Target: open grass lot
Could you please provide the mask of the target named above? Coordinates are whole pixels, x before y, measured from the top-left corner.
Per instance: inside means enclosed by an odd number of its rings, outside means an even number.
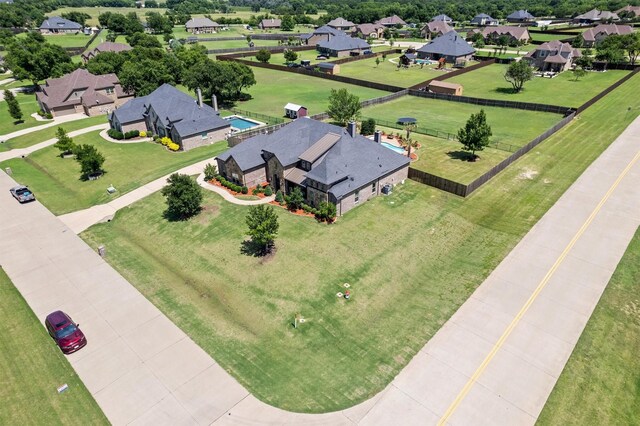
[[[188,165],[214,156],[226,149],[226,141],[184,152],[172,153],[161,146],[150,142],[133,144],[120,144],[108,142],[101,138],[97,131],[74,137],[75,144],[88,144],[95,145],[105,158],[104,168],[107,172],[102,178],[94,181],[80,181],[80,165],[72,158],[63,159],[58,156],[59,151],[52,146],[35,152],[24,159],[19,158],[1,162],[2,168],[11,167],[13,172],[13,178],[22,184],[29,185],[37,195],[39,200],[55,214],[63,214],[107,202],[144,184]],[[110,196],[105,190],[111,183],[119,192]]]
[[[417,126],[421,128],[455,135],[460,128],[464,126],[470,115],[484,109],[487,116],[487,122],[491,126],[493,135],[490,140],[493,144],[497,144],[504,149],[509,149],[513,151],[529,142],[561,120],[562,116],[558,114],[528,111],[496,107],[482,107],[477,105],[424,98],[413,96],[405,96],[389,102],[368,107],[362,110],[362,116],[395,122],[400,117],[413,117],[417,119]]]
[[[103,244],[109,247],[107,260],[224,367],[261,400],[289,410],[313,412],[337,410],[365,400],[384,388],[463,302],[520,239],[601,152],[640,112],[640,77],[636,77],[588,110],[570,125],[533,150],[465,200],[411,181],[396,189],[391,196],[374,199],[348,213],[332,226],[318,225],[312,219],[293,216],[279,209],[280,229],[275,257],[266,261],[241,254],[241,244],[245,237],[245,208],[225,203],[214,194],[205,194],[206,211],[188,222],[169,223],[162,218],[165,203],[158,193],[118,213],[112,223],[96,225],[81,235],[90,245]],[[352,298],[348,303],[334,296],[346,281],[351,284]],[[290,325],[296,312],[309,320],[296,331]],[[539,173],[523,179],[522,170],[533,170]],[[157,247],[171,247],[176,257]]]
[[[0,370],[2,374],[0,390],[0,398],[2,405],[0,412],[0,424],[42,425],[65,424],[109,425],[108,421],[97,404],[64,356],[47,333],[42,323],[44,319],[37,318],[2,269],[0,269],[0,320],[2,324],[2,332],[0,336]],[[69,390],[61,394],[57,394],[57,387],[67,383]]]
[[[537,41],[541,41],[546,42],[554,40],[562,40],[574,37],[573,35],[569,34],[551,34],[534,32],[530,32],[530,33],[532,40]]]
[[[535,77],[530,81],[525,83],[523,90],[516,94],[512,92],[512,86],[503,77],[508,65],[495,64],[446,80],[449,82],[463,84],[465,96],[547,104],[574,107],[578,107],[627,74],[627,71],[611,70],[604,72],[591,72],[576,82],[571,71],[563,72],[553,79],[539,77]]]
[[[295,62],[299,63],[303,60],[310,60],[312,65],[322,62],[329,62],[337,60],[343,58],[330,57],[324,60],[319,60],[315,59],[321,54],[317,50],[314,49],[310,50],[296,51],[298,56]],[[269,62],[270,64],[279,65],[286,65],[286,61],[284,57],[284,53],[272,53]],[[389,46],[374,46],[371,50],[375,52],[389,49]],[[248,60],[257,61],[255,57],[245,57],[244,60]],[[356,63],[363,62],[366,60],[356,61]]]
[[[296,25],[292,31],[272,30],[263,31],[258,28],[255,28],[251,30],[247,30],[243,25],[234,25],[226,26],[227,30],[221,30],[216,33],[206,33],[194,34],[190,32],[187,32],[184,26],[174,26],[173,33],[176,38],[185,38],[194,36],[198,38],[208,38],[231,37],[246,37],[246,35],[277,33],[281,33],[290,34],[293,38],[303,33],[308,33],[313,31],[313,26]]]
[[[46,35],[45,34],[45,39],[48,43],[60,46],[64,48],[69,47],[84,47],[89,41],[91,38],[91,36],[81,33],[75,34]],[[19,37],[25,37],[27,33],[21,33],[16,36]]]
[[[205,46],[209,50],[223,49],[242,48],[248,48],[249,46],[246,40],[222,40],[220,41],[210,41],[198,42],[198,44]],[[278,40],[253,40],[254,46],[259,49],[260,47],[267,46],[278,46]]]
[[[40,108],[33,94],[25,94],[19,93],[15,96],[19,103],[23,115],[22,122],[18,123],[9,115],[7,102],[4,101],[0,102],[0,135],[11,133],[19,130],[36,126],[45,122],[39,122],[29,115],[38,111]],[[6,90],[4,85],[0,86],[0,90]]]
[[[637,424],[640,417],[640,360],[637,355],[640,349],[640,232],[637,232],[613,275],[546,404],[538,420],[538,425],[628,425]]]
[[[62,127],[68,132],[70,132],[106,122],[105,116],[96,116],[64,123],[59,126],[53,126],[7,140],[4,144],[0,144],[0,152],[18,148],[25,148],[50,139],[54,138],[58,127]],[[41,124],[45,124],[48,122],[41,122]]]
[[[279,117],[284,116],[284,106],[289,102],[297,103],[308,107],[310,115],[326,111],[328,104],[328,99],[331,89],[347,88],[349,92],[355,94],[362,100],[385,96],[387,92],[336,82],[329,80],[288,72],[271,70],[262,68],[252,68],[256,78],[257,84],[244,91],[254,96],[252,100],[237,103],[235,107],[258,113]]]

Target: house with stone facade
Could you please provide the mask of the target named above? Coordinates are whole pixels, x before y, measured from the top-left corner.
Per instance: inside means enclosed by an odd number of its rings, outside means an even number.
[[[280,190],[287,194],[297,187],[303,192],[307,204],[316,207],[322,202],[330,202],[336,205],[338,216],[380,194],[385,185],[395,185],[404,181],[408,175],[409,159],[381,145],[379,133],[376,142],[357,134],[355,123],[350,123],[347,129],[307,118],[300,118],[270,134],[258,135],[235,146],[217,157],[218,171],[228,180],[250,187],[267,182],[276,190]]]
[[[405,21],[397,15],[393,15],[393,16],[386,17],[376,21],[376,24],[379,24],[384,26],[388,28],[391,28],[401,26],[405,26],[407,25]]]
[[[519,45],[528,43],[531,39],[530,33],[526,27],[512,26],[496,26],[494,27],[485,27],[481,33],[486,44],[497,44],[498,39],[502,36],[506,36],[509,40],[508,45]]]
[[[444,58],[445,62],[454,64],[464,62],[472,58],[473,54],[475,53],[475,49],[468,43],[455,31],[451,31],[443,35],[434,39],[417,50],[417,54],[419,59],[439,60]]]
[[[564,43],[558,40],[554,40],[543,44],[535,50],[528,53],[522,58],[528,62],[534,67],[544,72],[548,71],[553,72],[561,72],[570,68],[576,58],[580,57],[581,53],[578,49],[574,48],[568,43]]]
[[[385,27],[383,25],[377,24],[366,23],[364,24],[357,25],[353,35],[365,39],[371,38],[374,39],[378,39],[383,37]]]
[[[80,55],[85,63],[99,54],[105,52],[110,52],[117,53],[132,50],[132,48],[129,44],[110,42],[104,42],[99,44],[94,48]]]
[[[349,33],[353,32],[355,29],[355,24],[352,22],[340,17],[337,18],[332,20],[327,23],[326,25],[335,29],[340,30],[344,32]]]
[[[595,27],[587,29],[582,35],[583,41],[583,47],[590,48],[596,46],[597,44],[611,35],[621,35],[630,34],[634,32],[633,28],[628,25],[606,24],[600,24]]]
[[[42,23],[39,28],[40,33],[44,35],[59,34],[73,33],[77,33],[84,30],[83,29],[82,25],[64,18],[56,16],[52,16],[45,19]]]
[[[220,118],[219,113],[209,105],[203,104],[201,100],[197,100],[168,84],[164,84],[149,95],[133,99],[111,113],[109,117],[110,127],[123,133],[133,130],[146,131],[161,137],[168,137],[185,151],[194,148],[210,144],[225,139],[231,131],[229,121]]]
[[[94,75],[83,69],[78,69],[60,78],[47,79],[44,84],[39,87],[36,93],[36,99],[40,107],[44,112],[49,113],[56,117],[77,113],[83,113],[90,116],[105,114],[126,102],[133,97],[132,93],[125,92],[121,86],[118,77],[114,74]]]
[[[326,25],[315,29],[313,33],[301,36],[301,38],[307,45],[314,46],[323,41],[328,41],[332,38],[338,36],[348,37],[348,34],[342,31]]]
[[[445,34],[454,30],[446,21],[431,21],[422,27],[421,34],[424,38],[428,40],[433,39]]]
[[[330,39],[331,40],[318,42],[316,46],[319,53],[328,57],[339,57],[358,56],[371,49],[371,46],[363,39],[346,36],[335,36]]]
[[[535,17],[530,13],[526,10],[519,10],[509,14],[506,18],[508,22],[517,23],[526,23],[535,21]]]
[[[620,19],[616,13],[608,11],[602,11],[597,9],[593,9],[583,14],[578,15],[572,20],[576,23],[585,24],[591,24],[603,22],[608,22],[617,21]]]

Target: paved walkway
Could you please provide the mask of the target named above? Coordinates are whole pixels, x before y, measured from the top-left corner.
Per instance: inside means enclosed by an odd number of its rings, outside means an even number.
[[[19,206],[7,191],[16,182],[0,172],[0,263],[40,319],[53,309],[63,309],[81,323],[90,343],[68,359],[113,424],[351,424],[374,425],[380,424],[533,425],[600,296],[640,222],[640,118],[635,121],[572,186],[383,392],[362,404],[343,411],[320,415],[306,415],[284,412],[256,400],[204,352],[70,230],[38,202]]]
[[[8,141],[9,140],[16,137],[31,133],[67,122],[74,121],[81,119],[87,118],[87,116],[83,114],[75,113],[77,114],[71,114],[60,117],[54,117],[54,119],[49,121],[48,123],[37,126],[24,129],[0,136],[0,140]]]
[[[9,84],[15,81],[15,78],[8,78],[6,79],[0,80],[0,85],[4,85]]]

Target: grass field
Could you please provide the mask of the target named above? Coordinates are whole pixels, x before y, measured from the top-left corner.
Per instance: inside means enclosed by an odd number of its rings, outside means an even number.
[[[493,134],[490,141],[512,151],[524,145],[554,125],[562,119],[562,115],[495,107],[483,107],[470,104],[416,97],[412,96],[405,96],[389,102],[368,107],[362,110],[362,116],[395,122],[399,117],[412,117],[417,119],[417,126],[421,128],[455,135],[460,128],[464,126],[470,115],[484,109]]]
[[[521,92],[516,94],[512,93],[512,86],[503,77],[508,65],[494,64],[447,80],[448,82],[463,84],[465,96],[547,104],[574,107],[578,107],[627,74],[627,71],[612,70],[605,72],[590,72],[584,77],[576,82],[572,72],[564,72],[552,79],[539,77],[535,77],[530,81],[525,83],[524,88]]]
[[[534,32],[530,33],[532,40],[537,41],[541,41],[546,42],[554,40],[561,40],[570,38],[574,37],[570,34],[550,34]]]
[[[0,370],[2,374],[0,393],[2,404],[0,411],[0,424],[43,425],[65,424],[108,425],[108,421],[95,401],[61,352],[47,333],[40,319],[36,317],[2,269],[0,267],[0,319],[3,331],[0,335]],[[57,394],[57,388],[65,383],[70,387],[62,394]]]
[[[640,360],[637,355],[640,349],[640,236],[640,230],[631,242],[602,296],[545,406],[538,420],[537,425],[628,425],[637,424],[640,417]]]
[[[0,135],[4,135],[19,130],[36,126],[43,123],[38,121],[29,115],[40,110],[40,108],[33,94],[25,94],[19,93],[15,96],[19,103],[23,115],[22,122],[16,124],[13,118],[9,115],[7,102],[4,101],[0,102]],[[0,87],[2,91],[6,89],[4,85]]]
[[[108,261],[257,397],[276,406],[296,411],[317,412],[337,410],[365,400],[385,387],[568,187],[640,112],[640,77],[636,77],[582,114],[572,123],[464,200],[412,181],[396,189],[390,197],[378,197],[353,210],[330,226],[317,224],[312,219],[293,216],[279,209],[280,229],[275,257],[265,261],[241,254],[241,243],[245,238],[244,207],[227,204],[214,194],[206,193],[204,214],[187,222],[167,222],[161,217],[165,206],[162,196],[155,194],[118,213],[112,223],[96,225],[81,235],[90,245],[105,244],[109,247]],[[351,283],[352,299],[348,302],[335,297],[345,282]],[[290,325],[296,312],[309,320],[297,331]],[[532,178],[522,178],[523,169],[539,172]],[[169,247],[181,256],[172,256],[157,247]]]
[[[210,41],[198,42],[198,44],[205,46],[209,50],[224,49],[241,48],[245,48],[249,47],[249,46],[246,40],[224,40],[220,41]],[[254,46],[259,49],[260,47],[267,46],[278,46],[278,40],[253,40]]]
[[[388,92],[371,89],[293,73],[259,68],[252,68],[256,78],[257,84],[245,91],[253,96],[251,100],[237,103],[236,107],[258,113],[279,117],[284,116],[284,107],[289,101],[308,107],[310,115],[326,111],[328,104],[328,99],[331,89],[347,88],[349,92],[356,95],[362,100],[385,96]]]
[[[30,186],[37,195],[39,200],[55,214],[62,214],[78,210],[109,201],[155,179],[193,163],[212,157],[226,149],[226,141],[184,152],[170,153],[162,146],[152,143],[120,144],[107,142],[98,135],[99,131],[73,137],[75,144],[88,144],[95,145],[105,158],[104,168],[107,172],[101,179],[93,181],[80,181],[80,165],[73,159],[63,159],[58,156],[59,151],[52,146],[35,152],[24,159],[19,158],[6,161],[0,164],[2,168],[11,167],[13,172],[13,178],[22,184]],[[112,185],[119,191],[112,196],[105,191],[108,185]]]
[[[51,44],[58,45],[62,47],[84,47],[88,43],[91,38],[91,36],[81,33],[77,34],[71,34],[49,35],[44,36],[46,41]],[[21,37],[25,37],[27,33],[21,33],[16,36]]]

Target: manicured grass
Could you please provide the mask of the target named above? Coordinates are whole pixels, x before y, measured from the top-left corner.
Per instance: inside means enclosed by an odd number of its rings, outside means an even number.
[[[98,131],[74,137],[75,144],[94,144],[105,157],[104,169],[108,172],[100,179],[93,181],[80,181],[80,165],[72,158],[63,159],[58,156],[59,151],[52,146],[35,152],[24,159],[18,158],[0,163],[1,168],[11,167],[14,179],[23,184],[30,186],[37,195],[39,200],[55,214],[62,214],[86,208],[109,201],[155,179],[198,161],[213,157],[226,149],[226,141],[184,152],[172,153],[160,145],[152,143],[122,144],[107,142],[98,135]],[[117,194],[109,195],[105,189],[112,184],[117,190]]]
[[[88,43],[91,38],[91,35],[86,35],[81,32],[77,34],[74,34],[44,35],[45,39],[48,43],[61,46],[62,47],[84,47]],[[22,33],[17,36],[20,37],[24,37],[28,33]]]
[[[40,108],[33,94],[25,94],[19,93],[15,96],[19,103],[23,115],[22,122],[18,123],[9,115],[7,102],[4,101],[0,102],[0,135],[8,134],[19,130],[36,126],[46,122],[40,122],[30,116],[33,113],[38,112]],[[4,85],[0,87],[2,91],[6,89]]]
[[[299,63],[303,60],[310,60],[312,65],[315,65],[321,62],[331,62],[342,58],[331,57],[324,60],[320,60],[316,59],[320,54],[316,49],[310,50],[296,51],[298,56],[295,62]],[[284,57],[284,53],[272,53],[269,62],[270,64],[279,65],[286,65],[287,62]],[[389,50],[389,46],[376,46],[371,49],[374,52],[378,51]],[[257,61],[254,57],[246,57],[245,60],[250,60]],[[365,60],[361,61],[355,61],[358,62],[364,62]],[[369,59],[371,60],[375,61],[375,59]]]
[[[520,93],[512,93],[512,86],[503,77],[508,65],[494,64],[447,80],[448,82],[463,84],[465,96],[547,104],[574,107],[578,107],[627,74],[627,71],[611,70],[604,72],[591,72],[576,82],[571,71],[564,72],[552,79],[539,77],[535,77],[530,81],[525,83],[524,88]]]
[[[0,152],[18,148],[23,148],[31,146],[50,139],[54,138],[58,127],[61,127],[69,132],[93,126],[99,124],[106,123],[106,117],[101,115],[63,123],[57,126],[53,126],[10,139],[1,144],[0,145]],[[48,122],[39,122],[39,124],[45,124]]]
[[[368,107],[362,110],[362,116],[395,122],[399,117],[412,117],[417,119],[418,132],[425,133],[440,132],[455,135],[460,128],[464,126],[470,115],[484,109],[487,116],[487,122],[491,126],[493,135],[490,139],[491,143],[496,144],[498,148],[513,151],[529,142],[561,120],[562,116],[558,114],[537,112],[496,107],[482,107],[477,105],[409,96],[405,96],[389,102]]]
[[[552,34],[532,32],[530,33],[532,40],[537,41],[541,41],[545,42],[555,40],[562,40],[574,37],[570,34]]]
[[[412,181],[396,188],[390,197],[378,197],[353,210],[330,226],[317,224],[313,219],[298,217],[277,208],[280,224],[275,257],[265,260],[241,254],[241,244],[247,235],[243,219],[248,209],[223,202],[216,194],[206,193],[202,215],[187,222],[168,222],[162,218],[165,202],[158,193],[118,213],[112,223],[96,225],[81,235],[90,245],[105,244],[109,247],[107,260],[257,397],[276,406],[296,411],[317,412],[337,410],[362,401],[381,391],[464,301],[568,187],[640,112],[640,77],[635,77],[584,113],[570,125],[534,149],[465,200]],[[351,285],[352,297],[348,302],[335,296],[347,281]],[[291,324],[296,313],[309,320],[295,331]],[[170,247],[181,256],[168,255],[157,247]]]
[[[362,100],[385,96],[388,92],[381,91],[348,84],[340,83],[329,80],[282,71],[278,71],[253,67],[257,84],[244,91],[252,95],[253,99],[243,102],[238,102],[235,107],[259,113],[279,117],[284,116],[284,107],[289,101],[308,107],[310,115],[326,111],[328,104],[328,99],[331,89],[345,88],[351,93],[355,94]]]
[[[640,414],[640,360],[638,356],[640,349],[640,266],[640,231],[636,233],[603,294],[545,406],[538,420],[537,425],[602,425],[609,424],[628,425],[637,424]]]
[[[47,333],[42,323],[43,319],[37,318],[2,269],[0,267],[0,320],[2,324],[2,332],[0,336],[0,369],[2,376],[0,391],[0,399],[2,406],[0,413],[0,424],[32,425],[75,424],[108,425],[109,423],[97,404],[62,353]],[[62,394],[57,394],[57,388],[65,383],[70,387]]]
[[[131,12],[135,12],[144,23],[145,19],[145,14],[148,12],[157,12],[163,15],[165,14],[166,10],[165,8],[152,8],[148,9],[144,8],[118,7],[63,7],[46,14],[48,16],[61,16],[62,13],[67,13],[73,11],[89,14],[92,17],[85,22],[85,25],[91,26],[95,26],[99,25],[98,18],[99,15],[106,12],[118,13],[126,15]]]
[[[205,46],[208,50],[240,48],[245,48],[249,47],[249,46],[246,40],[222,40],[220,41],[212,41],[198,42],[198,44]],[[278,46],[278,40],[253,40],[254,45],[257,49],[263,46]]]

